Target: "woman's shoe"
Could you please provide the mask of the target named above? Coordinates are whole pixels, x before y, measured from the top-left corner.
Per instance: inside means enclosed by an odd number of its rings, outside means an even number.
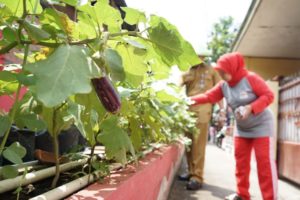
[[[232,194],[230,195],[226,197],[225,196],[225,200],[243,200],[242,197],[241,197],[237,194]]]

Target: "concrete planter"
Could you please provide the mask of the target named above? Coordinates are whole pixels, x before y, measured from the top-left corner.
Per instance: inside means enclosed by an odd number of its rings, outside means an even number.
[[[152,200],[162,200],[167,199],[168,194],[176,172],[180,164],[184,151],[184,145],[180,143],[175,143],[161,148],[145,156],[143,159],[139,160],[137,165],[129,165],[124,169],[117,171],[113,171],[110,177],[105,178],[104,183],[95,183],[78,192],[66,199],[70,200],[75,200],[79,199],[92,200],[100,199],[111,200],[131,200],[135,199]]]

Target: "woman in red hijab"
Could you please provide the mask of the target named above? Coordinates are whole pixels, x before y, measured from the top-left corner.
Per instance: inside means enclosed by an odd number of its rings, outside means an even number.
[[[277,175],[275,161],[272,153],[273,147],[274,121],[273,115],[267,107],[272,103],[274,96],[272,92],[263,79],[255,73],[247,71],[245,67],[243,56],[236,52],[223,55],[219,59],[215,68],[224,81],[221,82],[210,90],[203,94],[191,97],[191,99],[195,101],[195,105],[206,103],[216,103],[225,97],[227,104],[231,107],[235,114],[237,129],[234,139],[234,143],[236,166],[236,172],[237,192],[225,198],[229,200],[250,200],[249,187],[250,162],[252,149],[254,149],[257,163],[257,170],[261,192],[264,200],[273,200],[277,199]]]

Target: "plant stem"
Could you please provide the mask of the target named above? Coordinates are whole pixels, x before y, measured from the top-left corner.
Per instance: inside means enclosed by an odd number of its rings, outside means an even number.
[[[115,33],[109,34],[109,37],[115,37],[127,35],[132,35],[136,36],[138,32],[136,31],[126,31],[128,32]]]
[[[22,18],[25,19],[27,14],[27,7],[26,0],[23,0],[23,11]]]
[[[19,44],[32,44],[39,45],[43,46],[50,47],[54,48],[59,46],[60,45],[65,44],[65,42],[54,42],[56,43],[50,42],[35,42],[27,40],[22,40],[19,38],[17,39],[20,41],[16,42],[18,41],[13,42],[6,46],[5,46],[0,49],[0,54],[3,54],[8,52]],[[143,39],[151,42],[154,42],[150,40],[141,36],[138,36],[136,31],[128,31],[126,32],[109,34],[108,37],[111,38],[126,35],[135,35]],[[67,43],[70,45],[76,45],[87,44],[95,41],[98,38],[94,38],[90,39],[87,39],[79,41],[71,42]],[[21,34],[21,32],[18,33]],[[21,24],[20,27],[21,29]]]
[[[22,185],[25,179],[25,177],[28,172],[28,168],[26,167],[25,166],[25,170],[22,176],[22,178],[19,184],[19,187],[17,189],[17,199],[18,200],[20,199],[20,194],[22,187]],[[19,189],[20,187],[20,190],[18,190]]]
[[[57,184],[60,174],[59,156],[59,148],[58,139],[59,129],[57,129],[56,118],[56,112],[59,110],[55,109],[54,108],[53,121],[53,132],[52,130],[53,136],[53,146],[55,158],[55,175],[52,182],[51,187],[51,188],[55,188]]]
[[[19,44],[17,43],[19,42],[15,41],[11,43],[6,46],[4,46],[4,47],[0,49],[0,55],[3,54],[7,53],[8,52]]]
[[[17,46],[20,42],[20,44],[32,44],[39,45],[43,46],[50,47],[54,48],[59,46],[60,45],[65,44],[65,42],[55,42],[57,43],[49,42],[36,42],[25,40],[20,40],[19,43],[16,41],[9,44],[10,45],[5,46],[0,49],[0,54],[4,54],[8,52],[13,48]],[[98,38],[94,38],[90,39],[86,39],[81,41],[71,42],[67,43],[70,45],[76,45],[87,44],[95,41]]]
[[[59,135],[55,134],[53,136],[53,143],[55,158],[56,163],[55,164],[56,169],[55,172],[55,176],[52,182],[51,187],[51,188],[55,188],[57,184],[60,174],[60,170],[59,167],[60,169],[59,160],[59,151],[58,136]]]
[[[10,123],[9,127],[11,127],[13,123],[16,113],[18,106],[21,88],[21,84],[19,82],[16,94],[14,103],[12,109],[12,110],[9,115],[9,119]],[[6,130],[4,137],[1,143],[0,150],[0,156],[1,156],[5,146],[7,140],[10,132],[10,128],[7,129],[9,130]],[[25,63],[26,65],[29,49],[29,45],[26,45],[25,47],[24,58],[22,66],[24,69]]]
[[[91,150],[90,157],[88,161],[89,169],[88,174],[89,174],[88,178],[88,182],[90,182],[90,176],[91,172],[92,162],[94,154],[94,149],[95,151],[96,144],[94,144],[91,148]]]

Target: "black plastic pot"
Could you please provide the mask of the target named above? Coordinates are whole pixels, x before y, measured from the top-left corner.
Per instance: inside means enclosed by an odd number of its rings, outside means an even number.
[[[35,140],[35,132],[31,131],[27,129],[18,129],[17,127],[13,126],[12,126],[6,143],[5,145],[6,147],[11,145],[11,144],[15,142],[19,142],[26,150],[26,155],[22,158],[23,162],[26,162],[34,160]],[[12,164],[11,162],[1,157],[0,161],[1,165]],[[0,142],[2,142],[2,139],[4,138],[0,138]],[[2,159],[2,164],[1,162]]]
[[[67,130],[60,133],[58,138],[59,142],[59,149],[60,155],[70,152],[70,150],[78,146],[82,146],[82,147],[86,145],[86,140],[85,140],[76,126],[71,126],[71,128]],[[37,133],[36,139],[36,143],[35,145],[36,149],[39,149],[50,152],[53,152],[53,145],[52,136],[46,131],[41,132]]]

